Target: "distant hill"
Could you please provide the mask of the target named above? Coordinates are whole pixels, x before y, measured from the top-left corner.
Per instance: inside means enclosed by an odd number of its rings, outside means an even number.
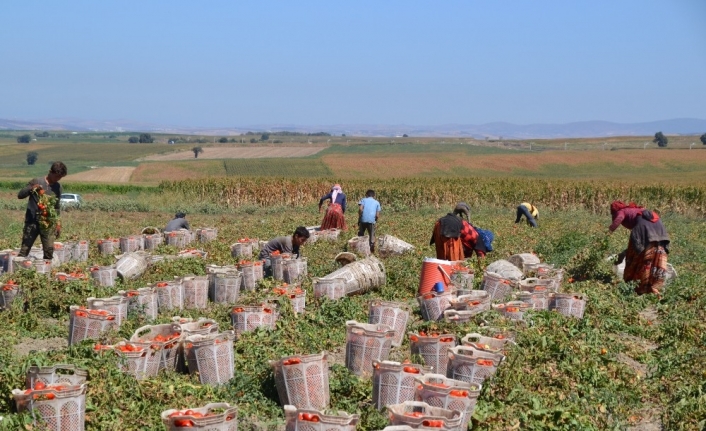
[[[351,136],[390,137],[401,136],[405,134],[414,137],[466,137],[478,139],[493,138],[516,139],[543,139],[625,136],[652,136],[659,130],[668,135],[693,135],[706,133],[706,120],[689,118],[674,119],[637,123],[617,123],[605,121],[590,121],[559,124],[538,124],[520,125],[503,122],[496,122],[477,125],[463,124],[449,124],[433,126],[390,125],[378,124],[346,124],[311,126],[305,126],[289,124],[265,124],[246,126],[211,128],[201,128],[159,125],[126,120],[106,121],[97,121],[74,119],[54,119],[31,121],[0,119],[0,130],[58,130],[82,132],[141,132],[227,136],[239,135],[248,131],[259,132],[267,131],[271,132],[286,131],[306,133],[327,132],[336,135],[345,134]]]

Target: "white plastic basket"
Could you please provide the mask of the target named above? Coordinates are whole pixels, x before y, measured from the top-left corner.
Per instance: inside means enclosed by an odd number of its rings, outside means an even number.
[[[451,307],[451,301],[453,297],[452,293],[450,291],[440,292],[441,293],[433,292],[429,292],[417,297],[419,303],[422,316],[426,321],[436,321],[443,317],[443,312]]]
[[[389,421],[393,425],[408,425],[414,428],[432,428],[444,431],[460,431],[463,418],[463,412],[456,410],[449,410],[431,406],[425,402],[417,401],[407,401],[400,404],[388,406]]]
[[[27,394],[23,390],[16,389],[12,391],[18,413],[29,411],[47,425],[47,429],[54,431],[83,431],[85,427],[85,396],[87,387],[85,383],[78,386],[71,386],[59,391],[52,389],[33,391]]]
[[[117,328],[117,323],[115,315],[106,311],[105,314],[98,314],[101,310],[89,310],[75,305],[70,307],[69,338],[69,345],[80,343],[83,339],[95,339],[108,330]]]
[[[146,287],[128,291],[119,291],[118,293],[128,299],[128,313],[133,312],[147,319],[155,319],[158,314],[158,298],[154,288],[150,287]]]
[[[449,361],[446,375],[454,379],[470,383],[481,385],[488,378],[494,375],[498,367],[504,359],[504,355],[480,351],[468,346],[458,346],[450,349],[448,353]]]
[[[392,341],[392,346],[399,347],[402,343],[406,332],[406,328],[409,317],[409,307],[402,303],[374,300],[369,304],[369,315],[368,324],[380,324],[388,326],[394,330],[395,334]]]
[[[453,334],[441,334],[409,333],[411,351],[412,355],[418,355],[422,357],[426,365],[432,367],[433,372],[440,374],[446,374],[448,359],[448,350],[456,345],[456,336]]]
[[[209,294],[210,299],[215,303],[226,304],[232,304],[238,301],[242,279],[242,274],[236,270],[228,272],[222,273],[214,273],[210,274],[211,280]]]
[[[90,310],[106,310],[115,315],[116,325],[120,326],[125,319],[126,321],[128,310],[128,298],[121,296],[116,296],[112,297],[104,298],[87,297],[87,308]]]
[[[374,405],[380,410],[387,406],[401,403],[405,401],[413,401],[415,396],[416,390],[415,378],[431,372],[431,367],[408,363],[404,364],[392,361],[373,361],[373,388],[372,397]]]
[[[364,375],[371,375],[373,370],[373,360],[382,361],[387,359],[392,345],[392,340],[395,335],[394,331],[388,326],[379,324],[375,325],[361,323],[351,320],[346,322],[347,333],[346,342],[346,367],[353,373],[359,376]]]
[[[425,402],[431,406],[451,410],[463,411],[462,424],[467,424],[470,420],[476,405],[482,386],[477,384],[451,379],[439,374],[426,374],[415,379],[417,384],[416,396],[416,400]]]
[[[184,294],[184,308],[205,309],[208,305],[208,299],[209,283],[208,276],[198,276],[190,275],[182,278],[181,282]]]
[[[337,415],[325,414],[318,410],[314,409],[299,409],[292,405],[284,405],[285,421],[285,431],[355,431],[360,417],[356,414],[349,414],[340,410]]]
[[[186,428],[196,431],[238,431],[238,423],[237,408],[227,403],[210,403],[202,407],[181,410],[171,409],[161,412],[161,419],[167,430],[168,431],[181,431]],[[174,413],[189,411],[188,410],[199,413],[199,418],[192,415],[178,414]],[[220,413],[214,413],[217,409]]]
[[[231,314],[231,321],[236,334],[240,334],[244,332],[251,331],[259,327],[267,329],[274,329],[279,316],[279,312],[274,304],[265,304],[257,306],[251,306],[237,305],[233,307]]]
[[[201,384],[218,385],[226,383],[233,378],[234,372],[234,359],[233,342],[235,335],[233,331],[227,331],[219,334],[203,335],[192,335],[187,337],[184,341],[184,351],[189,371],[192,375],[198,373]]]
[[[303,409],[327,409],[330,401],[329,383],[328,354],[324,350],[321,354],[288,356],[276,361],[269,361],[274,370],[275,381],[280,401],[283,406],[290,405]]]

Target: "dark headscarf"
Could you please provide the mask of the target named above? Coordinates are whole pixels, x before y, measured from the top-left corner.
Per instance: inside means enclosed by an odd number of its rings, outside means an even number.
[[[456,206],[453,211],[453,214],[458,215],[462,218],[463,218],[463,214],[465,214],[467,219],[470,220],[470,208],[468,204],[464,202],[459,202]]]

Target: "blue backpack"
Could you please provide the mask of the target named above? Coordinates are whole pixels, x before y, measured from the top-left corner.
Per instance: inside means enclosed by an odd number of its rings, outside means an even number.
[[[486,248],[487,252],[492,252],[493,250],[492,243],[494,239],[494,234],[492,231],[476,227],[472,225],[473,228],[478,232],[479,236]]]

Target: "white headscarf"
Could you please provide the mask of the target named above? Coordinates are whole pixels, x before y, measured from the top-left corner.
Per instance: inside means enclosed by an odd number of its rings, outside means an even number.
[[[332,187],[331,200],[331,204],[335,203],[338,193],[342,193],[342,189],[340,185],[341,184],[336,184]]]

